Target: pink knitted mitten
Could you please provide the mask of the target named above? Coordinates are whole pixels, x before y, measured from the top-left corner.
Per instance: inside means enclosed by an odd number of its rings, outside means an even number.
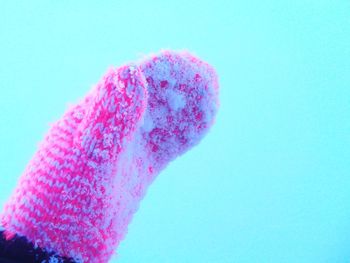
[[[77,262],[108,262],[127,231],[127,227],[147,189],[156,176],[171,161],[199,142],[213,123],[218,106],[218,84],[215,72],[208,64],[185,52],[180,53],[164,51],[137,63],[109,70],[99,83],[77,104],[69,109],[60,120],[53,124],[37,152],[26,168],[13,194],[5,205],[0,221],[5,230],[6,237],[10,239],[15,235],[26,237],[28,241],[47,251],[53,251],[59,256],[72,258]]]

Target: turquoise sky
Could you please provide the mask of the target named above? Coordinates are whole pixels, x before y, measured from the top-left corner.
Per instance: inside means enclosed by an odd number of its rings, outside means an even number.
[[[350,12],[350,2],[346,0],[325,1],[321,0],[191,1],[59,1],[19,1],[1,0],[0,6],[0,206],[2,207],[51,122],[59,118],[68,105],[84,95],[111,65],[116,66],[162,48],[190,50],[213,65],[219,74],[221,89],[221,107],[215,126],[201,144],[174,162],[161,174],[150,188],[130,226],[128,235],[119,248],[119,257],[111,262],[127,263],[142,262],[153,263],[202,262],[225,263],[341,263],[350,262]]]

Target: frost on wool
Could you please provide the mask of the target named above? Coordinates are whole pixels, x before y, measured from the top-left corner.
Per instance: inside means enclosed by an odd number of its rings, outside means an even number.
[[[122,233],[121,238],[125,235],[127,228],[132,216],[138,208],[140,201],[146,193],[148,187],[159,173],[169,162],[192,147],[200,141],[213,123],[218,106],[218,84],[216,75],[212,67],[187,53],[179,53],[166,51],[143,60],[138,64],[147,80],[148,102],[141,127],[136,132],[133,139],[125,147],[119,155],[115,179],[115,184],[119,186],[123,195],[119,195],[117,199],[122,205],[115,220],[117,222],[116,228]]]
[[[144,139],[147,143],[148,150],[157,162],[158,169],[162,169],[167,163],[186,151],[199,142],[204,136],[213,123],[219,105],[218,98],[218,83],[217,76],[213,68],[208,64],[195,57],[187,52],[180,52],[164,51],[154,56],[152,56],[140,62],[140,67],[147,81],[149,96],[147,110],[141,130]]]
[[[136,132],[133,139],[119,156],[117,174],[115,178],[122,187],[123,191],[131,194],[122,200],[126,202],[124,214],[129,216],[120,220],[130,221],[130,217],[137,209],[140,201],[146,193],[147,188],[158,174],[169,162],[189,149],[200,141],[213,123],[218,106],[218,84],[216,74],[211,66],[187,53],[179,53],[166,51],[142,60],[139,65],[147,81],[148,103],[141,127]]]

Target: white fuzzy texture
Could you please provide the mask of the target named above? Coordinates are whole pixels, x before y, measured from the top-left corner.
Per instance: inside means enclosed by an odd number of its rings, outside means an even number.
[[[144,120],[143,123],[142,128],[145,132],[149,132],[153,130],[152,129],[156,126],[154,126],[154,123],[151,117],[150,118],[150,114],[148,110],[145,114]]]
[[[168,103],[172,110],[176,111],[183,108],[186,104],[186,102],[184,96],[178,92],[175,91],[171,89],[170,88],[167,92],[167,99]]]

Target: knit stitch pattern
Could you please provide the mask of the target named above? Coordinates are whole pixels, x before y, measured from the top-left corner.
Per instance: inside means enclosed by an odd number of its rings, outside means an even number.
[[[161,51],[161,53],[149,56],[135,64],[122,66],[116,69],[111,68],[97,85],[78,103],[67,111],[61,119],[54,123],[22,175],[14,192],[6,204],[0,218],[8,239],[15,235],[25,236],[30,242],[48,251],[55,251],[58,255],[72,258],[78,262],[108,262],[120,242],[126,235],[128,226],[149,186],[159,173],[174,159],[199,143],[214,122],[219,103],[218,98],[218,81],[214,69],[206,63],[186,52]]]
[[[115,227],[113,219],[118,212],[119,208],[115,193],[119,192],[113,181],[118,155],[122,150],[125,143],[130,140],[142,117],[147,102],[144,78],[138,69],[132,66],[123,66],[116,70],[111,69],[83,101],[66,112],[62,119],[53,125],[34,157],[27,167],[13,195],[5,206],[2,216],[2,223],[8,234],[15,233],[25,236],[36,245],[46,249],[56,251],[61,255],[74,258],[77,262],[106,262],[118,242],[121,238]]]

